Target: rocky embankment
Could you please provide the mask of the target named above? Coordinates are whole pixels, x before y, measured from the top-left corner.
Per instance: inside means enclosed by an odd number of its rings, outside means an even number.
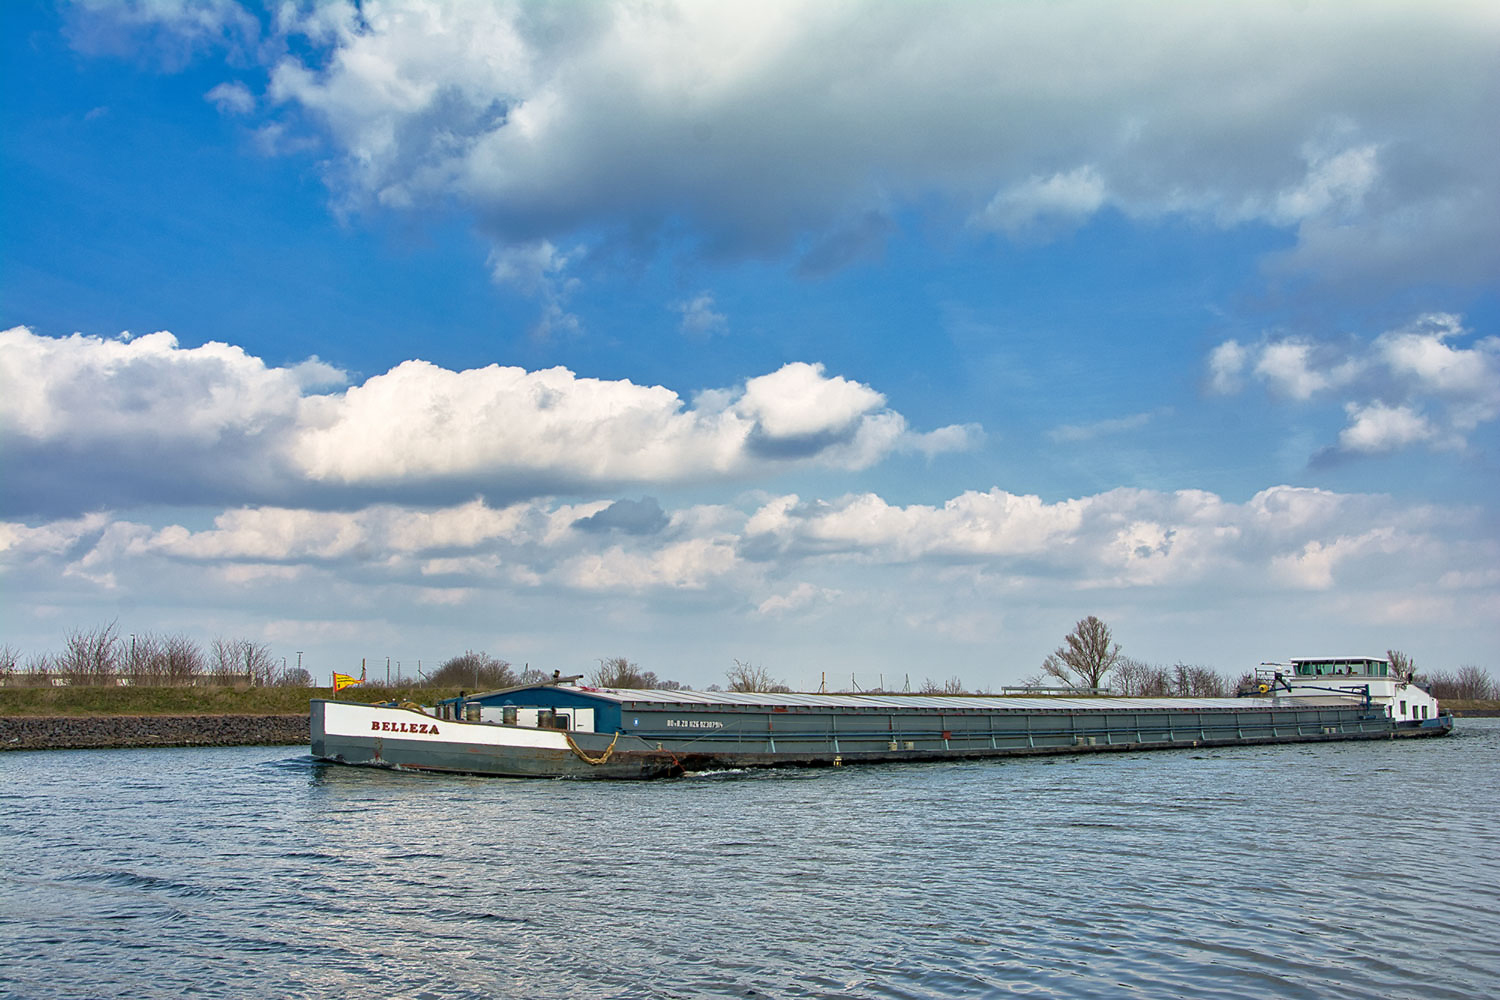
[[[284,745],[305,745],[309,743],[308,717],[304,715],[141,716],[60,717],[33,716],[0,718],[0,750],[85,749],[108,748]]]

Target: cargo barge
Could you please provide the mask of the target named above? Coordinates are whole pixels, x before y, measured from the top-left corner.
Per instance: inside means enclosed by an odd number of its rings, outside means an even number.
[[[493,776],[641,779],[734,768],[807,767],[1198,747],[1441,736],[1452,731],[1452,719],[1421,686],[1393,676],[1384,658],[1330,656],[1265,665],[1255,690],[1234,698],[1027,697],[756,693],[605,689],[576,684],[578,677],[470,695],[433,705],[364,704],[322,699],[311,702],[312,756],[335,763]]]

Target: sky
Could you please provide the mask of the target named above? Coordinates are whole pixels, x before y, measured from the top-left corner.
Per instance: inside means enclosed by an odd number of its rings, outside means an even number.
[[[1500,8],[1491,2],[733,2],[237,2],[233,0],[18,0],[0,8],[0,643],[25,658],[59,650],[70,632],[115,622],[119,630],[253,639],[317,675],[391,663],[409,674],[471,649],[543,670],[585,673],[612,656],[699,688],[746,661],[799,688],[899,687],[931,678],[992,690],[1030,678],[1078,619],[1097,614],[1129,657],[1240,673],[1267,659],[1404,650],[1425,670],[1500,666]]]

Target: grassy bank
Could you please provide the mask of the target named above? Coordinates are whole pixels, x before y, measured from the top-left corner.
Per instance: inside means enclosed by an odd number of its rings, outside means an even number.
[[[1450,699],[1441,701],[1442,707],[1452,712],[1456,717],[1500,717],[1500,700],[1490,699],[1485,700],[1471,699]]]
[[[88,717],[97,716],[272,715],[307,714],[309,699],[334,697],[330,688],[272,687],[39,687],[31,688],[0,688],[0,717],[49,716]],[[431,705],[436,699],[456,696],[459,689],[365,686],[342,690],[339,699],[356,702],[408,700]]]

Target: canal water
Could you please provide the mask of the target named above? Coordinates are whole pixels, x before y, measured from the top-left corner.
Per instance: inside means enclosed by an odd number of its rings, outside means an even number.
[[[88,998],[872,997],[1492,998],[1500,991],[1500,720],[1462,720],[1451,739],[1136,753],[991,762],[706,775],[642,784],[429,777],[317,765],[291,747],[0,753],[0,996],[38,1000]]]

